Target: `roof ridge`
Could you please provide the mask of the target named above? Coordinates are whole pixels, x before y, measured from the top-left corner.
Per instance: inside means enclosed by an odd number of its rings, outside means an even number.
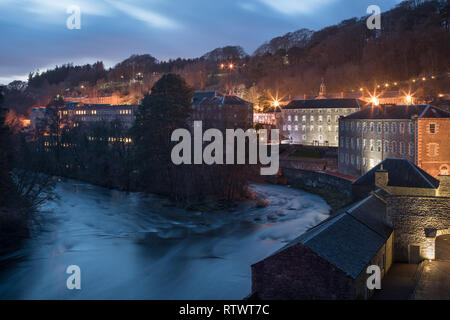
[[[429,103],[427,106],[422,112],[419,116],[419,118],[423,118],[421,117],[427,112],[430,107]]]
[[[409,164],[414,168],[414,170],[418,172],[427,183],[434,189],[436,189],[436,187],[431,183],[427,177],[423,175],[423,173],[419,170],[418,169],[409,159],[406,159]]]

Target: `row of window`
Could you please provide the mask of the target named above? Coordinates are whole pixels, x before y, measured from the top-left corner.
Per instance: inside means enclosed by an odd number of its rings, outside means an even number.
[[[375,145],[374,139],[363,139],[357,138],[341,137],[340,142],[340,148],[344,148],[354,150],[362,150],[366,151],[368,148],[372,152],[376,150],[378,152],[382,151],[382,140],[377,140]],[[414,146],[412,143],[408,143],[408,150],[404,147],[406,146],[404,142],[399,142],[397,150],[397,141],[391,141],[391,142],[384,140],[384,152],[397,153],[397,152],[404,156],[407,152],[411,157],[414,156]],[[369,144],[366,144],[368,140]]]
[[[324,141],[324,136],[322,135],[318,135],[317,138],[318,140],[317,141],[321,143],[325,142]],[[307,135],[302,135],[302,141],[307,141]],[[339,137],[335,136],[335,142],[338,142],[338,138]],[[328,140],[327,142],[329,142]]]
[[[292,128],[294,128],[294,131],[299,131],[299,126],[297,125],[292,126],[290,125],[283,125],[283,131],[292,131]],[[315,129],[314,125],[308,126],[304,125],[303,124],[301,128],[302,132],[306,132],[308,127],[310,132],[314,132],[315,130]],[[329,132],[333,132],[333,127],[330,125],[326,127],[328,133]],[[317,126],[318,132],[323,132],[323,126]],[[334,126],[334,132],[338,132],[338,126]]]
[[[362,157],[362,159],[359,155],[355,155],[347,153],[341,153],[340,157],[340,161],[341,163],[350,164],[354,166],[356,165],[357,169],[361,169],[361,166],[365,168],[369,169],[373,168],[376,164],[374,158],[370,158]]]
[[[302,115],[301,120],[304,124],[307,120],[307,116],[306,115]],[[322,115],[319,115],[317,118],[318,122],[323,122],[323,118],[324,119]],[[316,116],[311,115],[309,118],[310,122],[314,122],[316,118],[314,117]],[[327,117],[327,122],[331,124],[332,118],[329,114]],[[336,115],[333,120],[337,123],[339,120],[340,115]],[[293,117],[294,119],[294,121],[298,122],[299,121],[299,117],[300,116],[296,115]],[[292,121],[292,117],[291,115],[288,115],[287,119],[289,123],[290,122]]]
[[[324,106],[324,108],[310,109],[297,109],[289,110],[289,112],[304,113],[311,113],[316,112],[320,114],[323,113],[323,110],[326,109],[327,114],[328,113],[330,113],[334,110],[335,113],[339,113],[338,112],[347,114],[355,112],[359,110],[358,108],[349,109],[339,108],[325,108]]]
[[[75,113],[75,115],[95,115],[97,114],[97,110],[76,110]],[[132,114],[132,110],[130,109],[126,109],[122,110],[119,110],[119,114],[122,115],[130,115]],[[67,115],[68,113],[67,111],[63,111],[62,113],[63,115]],[[108,109],[108,112],[106,113],[111,113]],[[115,114],[115,112],[112,112],[112,114]]]
[[[403,134],[406,130],[406,123],[404,122],[396,123],[398,122],[391,122],[393,123],[385,122],[383,124],[380,122],[375,123],[373,122],[366,123],[368,122],[363,122],[345,121],[345,125],[341,126],[341,131],[354,131],[361,132],[361,126],[363,132],[376,132],[381,134],[384,126],[384,132],[387,133],[391,132],[392,133],[397,133],[397,126],[399,132]],[[414,133],[414,123],[410,122],[408,126],[409,133],[412,134]]]

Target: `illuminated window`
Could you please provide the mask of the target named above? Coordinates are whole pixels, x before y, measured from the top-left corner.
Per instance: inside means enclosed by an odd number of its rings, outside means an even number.
[[[435,134],[436,132],[436,124],[432,123],[434,124],[430,124],[429,127],[429,131],[431,134]]]

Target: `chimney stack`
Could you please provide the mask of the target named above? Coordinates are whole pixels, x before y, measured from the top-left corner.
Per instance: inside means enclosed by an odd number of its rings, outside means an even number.
[[[383,164],[381,164],[380,169],[378,169],[375,173],[375,185],[380,188],[384,190],[387,186],[389,177],[388,176],[388,171],[383,169]]]

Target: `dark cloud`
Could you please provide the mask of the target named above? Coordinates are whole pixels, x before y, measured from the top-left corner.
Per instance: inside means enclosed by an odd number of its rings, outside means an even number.
[[[112,65],[135,53],[149,53],[161,60],[179,57],[197,57],[214,48],[227,45],[241,45],[248,53],[252,53],[259,45],[273,37],[302,28],[308,28],[316,30],[352,17],[365,15],[368,5],[378,4],[382,10],[388,10],[399,2],[395,0],[213,0],[147,0],[124,1],[114,0],[80,0],[76,1],[60,0],[30,0],[26,1],[0,0],[0,26],[3,36],[0,54],[0,82],[6,82],[16,77],[23,76],[37,69],[43,69],[67,62],[84,63],[104,60],[107,65]],[[81,11],[81,30],[70,30],[66,29],[67,7],[72,4],[79,4]]]

